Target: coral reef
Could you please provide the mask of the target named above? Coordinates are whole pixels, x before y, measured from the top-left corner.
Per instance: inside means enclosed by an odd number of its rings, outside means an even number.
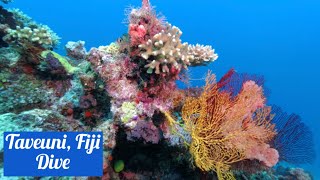
[[[85,46],[85,42],[83,41],[76,41],[78,42],[69,41],[65,46],[66,51],[68,56],[77,60],[85,59],[87,52]]]
[[[315,155],[311,132],[298,115],[288,115],[275,106],[269,106],[266,98],[268,94],[262,76],[236,72],[232,69],[217,82],[214,74],[209,71],[204,88],[196,88],[178,89],[177,80],[188,83],[188,67],[208,64],[217,60],[218,56],[210,45],[191,45],[181,40],[182,30],[166,22],[164,18],[157,15],[148,0],[142,0],[142,8],[132,8],[128,16],[128,33],[106,46],[93,47],[87,53],[84,41],[68,42],[65,46],[67,57],[61,55],[53,50],[59,43],[59,38],[48,26],[37,23],[17,9],[8,10],[0,7],[0,94],[0,133],[7,131],[103,131],[103,179],[236,179],[312,179],[308,173],[295,167],[282,167],[278,161],[286,161],[293,164],[311,163]],[[0,177],[2,180],[3,142],[0,136]],[[81,179],[91,179],[91,177],[81,177]]]
[[[73,74],[74,72],[79,70],[79,68],[75,67],[74,67],[69,63],[67,59],[66,59],[60,55],[52,51],[48,50],[41,52],[41,57],[45,59],[49,67],[50,68],[54,70],[57,68],[63,69],[68,73]],[[63,74],[63,72],[60,72],[60,74]]]
[[[1,38],[9,44],[22,46],[23,48],[28,49],[32,47],[35,47],[43,49],[52,49],[56,47],[59,43],[59,38],[49,27],[45,25],[39,24],[34,21],[28,16],[24,14],[18,9],[13,9],[9,11],[11,13],[5,13],[3,17],[10,18],[10,17],[16,19],[13,21],[2,25],[1,32],[6,35]],[[15,26],[11,23],[15,21]]]
[[[4,38],[4,40],[10,43],[14,43],[23,44],[28,42],[37,45],[45,45],[52,46],[54,45],[51,36],[50,31],[48,31],[48,27],[47,26],[43,26],[38,28],[31,29],[30,27],[26,27],[22,28],[19,26],[17,26],[16,29],[9,29],[7,30],[7,34]]]
[[[6,32],[5,32],[8,27],[11,28],[15,28],[17,26],[14,15],[13,13],[6,9],[1,6],[0,7],[0,40],[0,47],[7,47],[8,45],[4,40],[3,42],[3,38],[6,34]]]
[[[236,171],[235,174],[236,178],[240,180],[246,180],[250,179],[254,180],[255,179],[272,180],[276,179],[283,180],[293,180],[291,179],[300,180],[311,180],[313,179],[311,175],[307,172],[300,168],[288,167],[281,165],[277,165],[277,166],[269,170],[257,171],[259,172],[254,173],[250,173],[242,171]]]
[[[138,121],[132,130],[127,133],[127,136],[128,140],[135,140],[142,139],[146,142],[150,142],[151,143],[156,144],[159,142],[160,138],[160,132],[158,128],[151,122],[149,121]]]

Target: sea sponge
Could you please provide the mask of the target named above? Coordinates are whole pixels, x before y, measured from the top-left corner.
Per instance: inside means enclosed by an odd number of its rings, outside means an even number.
[[[80,70],[79,69],[78,67],[74,67],[69,63],[67,59],[57,53],[54,52],[49,50],[48,50],[41,52],[41,57],[45,59],[48,57],[49,54],[51,56],[58,60],[65,69],[69,74],[72,74]]]
[[[77,60],[85,59],[87,52],[85,46],[85,41],[76,41],[78,42],[69,41],[65,46],[66,51],[68,56]]]
[[[137,116],[138,116],[138,111],[134,102],[124,102],[121,107],[122,116],[121,117],[121,121],[124,123],[126,123],[133,118]]]
[[[123,160],[117,160],[114,164],[114,168],[115,172],[119,173],[120,172],[124,169],[125,165]]]

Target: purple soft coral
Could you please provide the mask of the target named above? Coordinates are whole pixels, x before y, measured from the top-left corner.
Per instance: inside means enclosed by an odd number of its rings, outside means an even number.
[[[158,128],[150,121],[146,121],[143,120],[139,121],[138,121],[136,125],[132,130],[127,132],[127,139],[133,141],[138,139],[142,139],[146,142],[157,144],[160,140],[160,132]]]

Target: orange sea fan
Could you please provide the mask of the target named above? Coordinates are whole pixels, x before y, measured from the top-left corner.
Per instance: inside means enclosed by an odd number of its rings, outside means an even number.
[[[274,126],[270,124],[270,108],[264,108],[265,99],[263,95],[263,91],[261,87],[256,85],[254,81],[248,81],[244,83],[241,92],[233,99],[229,92],[220,90],[224,83],[222,82],[216,83],[215,76],[209,73],[206,80],[206,84],[200,97],[187,97],[184,105],[182,109],[182,117],[185,122],[185,127],[190,133],[192,137],[192,141],[190,145],[190,151],[194,159],[196,166],[205,171],[214,170],[217,174],[219,179],[234,179],[229,169],[231,164],[246,159],[257,159],[266,163],[266,165],[271,166],[277,161],[276,150],[273,149],[266,143],[275,136]],[[228,76],[221,79],[226,82]]]

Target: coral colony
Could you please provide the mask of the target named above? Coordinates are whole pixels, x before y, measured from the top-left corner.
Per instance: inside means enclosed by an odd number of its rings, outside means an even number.
[[[158,16],[147,0],[143,0],[142,7],[138,9],[132,9],[128,19],[128,33],[109,45],[91,49],[87,52],[84,41],[70,42],[65,46],[67,57],[61,56],[52,50],[59,44],[59,37],[47,26],[37,23],[17,9],[0,8],[1,17],[0,34],[0,131],[103,131],[104,154],[103,179],[147,179],[151,177],[158,179],[226,179],[272,179],[276,178],[311,179],[311,175],[299,168],[282,166],[282,161],[293,164],[310,163],[314,158],[314,152],[311,132],[298,115],[288,115],[279,108],[267,105],[263,77],[259,76],[239,73],[232,69],[219,80],[209,71],[205,87],[199,88],[178,89],[176,80],[188,81],[188,67],[208,64],[217,60],[218,56],[212,47],[207,45],[192,45],[182,41],[182,31],[177,27],[166,22]],[[3,150],[3,139],[0,139],[0,150]]]

